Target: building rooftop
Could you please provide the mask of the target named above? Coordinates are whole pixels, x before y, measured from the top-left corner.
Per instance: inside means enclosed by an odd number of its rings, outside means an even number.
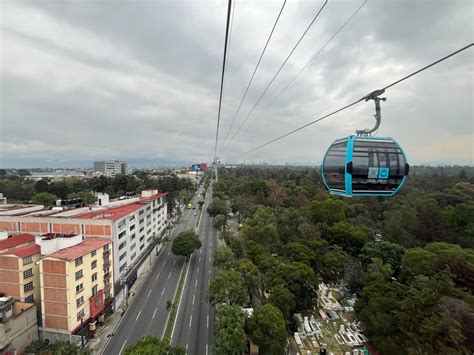
[[[87,254],[107,244],[112,243],[112,241],[108,239],[102,238],[86,238],[80,243],[76,245],[62,249],[52,254],[48,255],[48,257],[66,260],[70,261],[74,260],[79,257]]]
[[[24,258],[32,255],[39,254],[41,251],[40,245],[32,244],[26,246],[6,251],[0,254],[1,255],[14,255],[20,258]]]
[[[94,211],[74,216],[71,218],[84,219],[107,220],[111,220],[116,221],[139,209],[143,207],[143,205],[151,201],[167,194],[168,193],[159,193],[152,196],[145,198],[141,199],[137,202],[121,206],[108,208],[96,211]]]
[[[17,235],[11,236],[8,238],[0,241],[0,250],[4,250],[7,249],[23,244],[30,243],[34,243],[35,239],[36,238],[32,235],[28,234],[21,234]]]

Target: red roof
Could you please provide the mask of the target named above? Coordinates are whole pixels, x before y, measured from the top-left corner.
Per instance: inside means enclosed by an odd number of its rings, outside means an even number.
[[[4,250],[13,247],[23,244],[34,242],[35,238],[33,235],[27,234],[18,234],[20,235],[15,235],[8,238],[0,241],[0,250]]]
[[[103,210],[90,212],[75,216],[72,218],[81,219],[94,219],[98,220],[102,219],[116,221],[130,214],[145,206],[143,205],[162,196],[167,195],[167,193],[159,193],[150,197],[139,200],[141,201],[136,202],[126,205],[115,207],[108,208]]]
[[[25,257],[40,253],[41,249],[39,245],[35,244],[31,244],[26,246],[6,251],[0,254],[1,255],[14,255],[21,258],[25,258]]]
[[[107,244],[112,243],[112,241],[108,239],[102,238],[86,238],[80,243],[76,245],[62,249],[47,256],[49,257],[66,260],[74,260],[79,257],[87,254]]]

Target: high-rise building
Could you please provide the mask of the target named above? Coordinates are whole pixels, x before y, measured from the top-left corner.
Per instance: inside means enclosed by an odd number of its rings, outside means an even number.
[[[114,176],[120,174],[121,174],[125,175],[129,173],[128,163],[124,161],[112,160],[108,160],[104,161],[98,161],[94,162],[94,172],[99,172],[107,176]]]

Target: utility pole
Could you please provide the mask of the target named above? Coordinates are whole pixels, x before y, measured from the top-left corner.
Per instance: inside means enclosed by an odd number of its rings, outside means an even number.
[[[216,157],[215,156],[214,165],[215,180],[217,183],[218,179],[218,163],[219,159],[220,158]]]

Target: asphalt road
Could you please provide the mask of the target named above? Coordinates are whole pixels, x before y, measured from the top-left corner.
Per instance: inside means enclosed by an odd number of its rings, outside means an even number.
[[[167,243],[164,247],[146,279],[136,295],[107,345],[102,352],[104,354],[121,354],[126,346],[133,344],[140,338],[145,335],[154,335],[161,339],[165,330],[168,317],[167,301],[172,301],[174,297],[179,279],[180,274],[185,258],[181,256],[174,256],[171,252],[171,243]],[[193,213],[198,210],[189,209],[185,209],[180,222],[172,231],[172,238],[184,230],[194,230],[197,218]],[[193,201],[193,205],[197,205],[196,196]]]
[[[214,336],[214,307],[209,306],[206,300],[209,287],[209,281],[214,275],[214,269],[212,265],[212,256],[217,244],[217,230],[212,226],[212,221],[206,211],[208,205],[212,199],[212,188],[210,188],[206,196],[199,227],[198,233],[202,242],[202,246],[199,251],[194,253],[190,260],[188,273],[172,335],[172,344],[185,346],[189,355],[197,354],[202,355],[211,353]]]

